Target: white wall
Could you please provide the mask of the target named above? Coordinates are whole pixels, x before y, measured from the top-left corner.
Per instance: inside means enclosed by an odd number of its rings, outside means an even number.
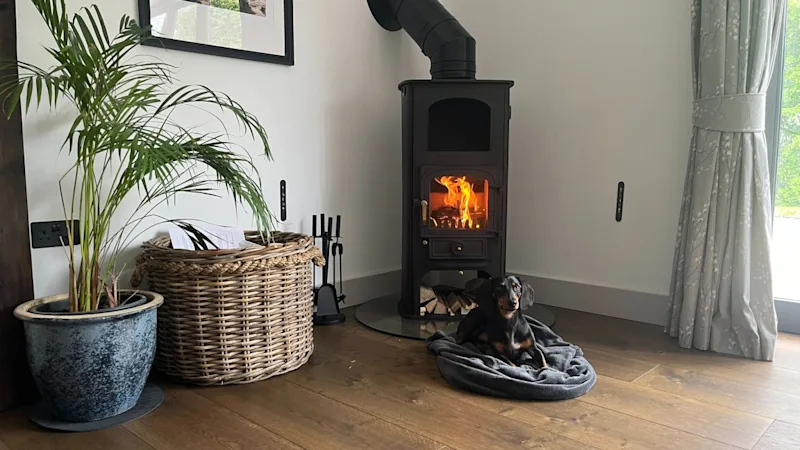
[[[478,40],[478,77],[513,79],[509,230],[509,272],[657,294],[666,294],[690,133],[689,5],[684,2],[655,0],[612,0],[606,1],[446,0],[447,7]],[[341,1],[295,0],[296,67],[289,67],[149,48],[141,50],[180,66],[181,81],[204,84],[232,95],[258,116],[269,130],[276,161],[260,164],[269,202],[276,207],[278,180],[288,180],[290,218],[309,230],[308,216],[321,211],[344,214],[347,251],[345,274],[350,279],[399,269],[400,233],[400,103],[396,83],[404,78],[427,78],[428,61],[405,34],[385,32],[374,23],[364,0]],[[56,181],[67,167],[68,157],[57,152],[65,131],[64,122],[45,112],[24,118],[30,221],[59,219]],[[177,207],[164,212],[172,217],[192,217],[227,224],[250,225],[246,214],[236,215],[228,200],[184,198]],[[59,249],[33,250],[36,295],[45,295],[65,290],[64,253]],[[41,47],[46,33],[27,2],[19,2],[18,17],[20,58],[43,65],[47,60]],[[109,17],[136,13],[135,0],[97,0]],[[620,179],[627,184],[624,222],[614,222],[615,189]],[[68,0],[71,8],[90,1]]]
[[[656,0],[487,1],[483,0],[445,0],[448,9],[478,41],[478,78],[515,79],[512,97],[508,255],[508,270],[516,273],[656,294],[667,293],[691,130],[691,98],[689,2]],[[614,221],[616,185],[622,179],[627,187],[623,222]]]
[[[244,104],[267,127],[276,161],[259,163],[268,202],[277,210],[279,180],[288,180],[289,220],[302,223],[304,231],[310,231],[310,215],[321,212],[342,214],[347,254],[344,269],[347,279],[399,269],[400,203],[400,98],[396,85],[405,76],[398,60],[402,35],[385,32],[373,21],[365,1],[295,0],[295,38],[296,66],[290,67],[143,47],[140,52],[153,55],[180,67],[178,76],[183,83],[200,83],[227,93]],[[30,221],[57,220],[62,217],[56,181],[69,167],[69,155],[57,153],[70,121],[68,111],[57,116],[46,111],[28,115],[23,122]],[[249,215],[235,212],[228,198],[217,200],[184,196],[175,207],[158,211],[168,217],[203,219],[225,225],[251,226]],[[18,2],[19,56],[21,60],[47,66],[50,62],[41,45],[49,43],[45,29],[29,2]],[[36,296],[65,292],[67,274],[63,249],[32,249]],[[110,23],[116,24],[124,12],[136,17],[136,0],[96,0]],[[85,0],[68,0],[68,6],[73,10],[92,2]],[[187,126],[196,123],[196,115],[184,114],[180,118]],[[259,149],[247,142],[251,152]]]

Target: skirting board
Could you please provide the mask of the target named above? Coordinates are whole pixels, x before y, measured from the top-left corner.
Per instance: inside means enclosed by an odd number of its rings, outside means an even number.
[[[536,292],[536,301],[542,304],[635,321],[665,326],[669,300],[667,296],[576,283],[537,277],[520,275],[533,286]],[[800,334],[800,302],[775,299],[779,331],[796,334]]]
[[[584,284],[526,275],[518,275],[534,287],[536,294],[536,302],[540,304],[664,326],[667,316],[668,296]],[[344,281],[344,293],[348,296],[343,307],[351,307],[379,297],[397,293],[400,287],[401,271],[395,271]],[[800,334],[800,302],[776,299],[776,308],[779,321],[779,331]]]
[[[537,303],[636,321],[662,325],[665,319],[667,300],[664,296],[635,292],[522,275],[521,277],[530,283],[535,289]],[[348,296],[343,307],[354,306],[378,297],[398,293],[400,286],[401,275],[400,270],[377,275],[344,281],[344,293]]]
[[[778,325],[779,331],[796,334],[800,334],[800,302],[780,299],[776,299],[776,309],[778,320]]]
[[[339,307],[352,307],[373,299],[397,293],[400,289],[401,279],[401,271],[393,271],[360,278],[345,280],[343,284],[343,292],[346,296],[345,302]],[[335,288],[339,289],[338,282]]]
[[[666,319],[668,300],[666,296],[591,285],[525,275],[517,275],[532,285],[535,292],[535,301],[541,304],[629,320],[664,326]]]

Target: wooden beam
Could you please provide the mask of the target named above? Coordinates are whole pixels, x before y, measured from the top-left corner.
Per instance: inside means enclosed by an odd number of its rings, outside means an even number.
[[[33,392],[32,383],[27,366],[22,324],[13,317],[13,310],[18,304],[33,298],[33,285],[28,226],[28,214],[21,119],[19,110],[8,120],[4,112],[0,118],[0,212],[0,308],[0,411],[8,409],[30,400]],[[15,0],[0,0],[0,60],[17,59]]]

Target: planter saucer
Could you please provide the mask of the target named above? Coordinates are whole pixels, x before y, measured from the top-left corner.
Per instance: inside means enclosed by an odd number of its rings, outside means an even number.
[[[96,421],[79,423],[60,421],[54,418],[48,409],[41,402],[30,408],[28,412],[30,420],[38,425],[48,429],[53,430],[72,432],[82,432],[95,431],[120,425],[145,416],[159,406],[164,401],[164,394],[162,389],[157,385],[153,383],[147,383],[138,401],[134,407],[126,412],[106,419]]]

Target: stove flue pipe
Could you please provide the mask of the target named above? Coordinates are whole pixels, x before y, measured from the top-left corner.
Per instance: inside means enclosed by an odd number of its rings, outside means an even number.
[[[433,79],[475,79],[476,70],[475,55],[476,44],[474,39],[438,0],[368,0],[369,7],[377,22],[384,28],[390,31],[404,30],[411,36],[431,62],[431,75]]]

